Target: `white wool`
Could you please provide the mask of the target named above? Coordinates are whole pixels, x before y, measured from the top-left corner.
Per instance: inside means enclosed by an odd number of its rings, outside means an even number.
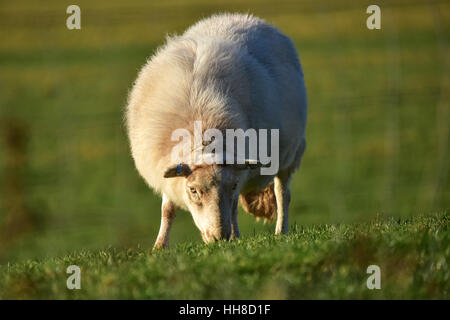
[[[174,129],[185,128],[192,131],[194,120],[202,120],[204,130],[211,128],[224,129],[229,128],[280,129],[280,170],[293,172],[299,166],[305,145],[305,130],[307,111],[303,73],[294,47],[290,39],[259,18],[243,14],[219,14],[201,21],[192,26],[182,36],[168,37],[165,45],[158,49],[141,70],[130,94],[126,114],[127,126],[132,153],[137,169],[149,186],[159,193],[163,193],[179,207],[185,208],[180,179],[165,179],[162,174],[171,164],[171,149],[177,143],[170,140]],[[269,182],[273,177],[261,177],[261,182],[252,177],[252,184],[245,189],[259,188]]]

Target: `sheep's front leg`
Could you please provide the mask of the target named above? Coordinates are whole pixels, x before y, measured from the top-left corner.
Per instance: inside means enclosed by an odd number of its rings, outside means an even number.
[[[161,215],[161,223],[159,232],[155,243],[153,249],[168,248],[169,244],[169,233],[174,219],[176,215],[176,207],[164,194],[162,198]]]
[[[231,239],[240,237],[240,233],[238,223],[238,201],[236,200],[233,206],[232,217],[232,230]]]
[[[288,231],[288,211],[290,200],[290,190],[289,186],[291,175],[287,175],[279,174],[274,180],[274,190],[276,199],[277,209],[277,219],[275,231],[275,234],[279,234],[281,233],[286,234]]]

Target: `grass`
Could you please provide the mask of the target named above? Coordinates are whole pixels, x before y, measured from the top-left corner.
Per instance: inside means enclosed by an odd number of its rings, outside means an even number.
[[[449,263],[450,259],[450,234],[449,229],[450,219],[446,213],[428,216],[420,216],[410,219],[376,219],[368,223],[355,224],[321,225],[305,228],[296,226],[288,236],[276,236],[264,233],[230,242],[220,242],[208,245],[193,243],[184,243],[166,251],[153,252],[139,248],[127,249],[82,250],[60,257],[0,266],[0,299],[105,299],[329,299],[450,299]],[[68,290],[66,286],[66,268],[73,263],[81,268],[81,290]],[[374,264],[381,268],[381,290],[369,290],[366,286],[368,266]]]
[[[446,254],[441,230],[436,238],[431,230],[447,227],[446,218],[425,218],[426,213],[450,211],[450,186],[449,66],[450,6],[449,1],[395,0],[382,4],[382,29],[374,31],[366,29],[366,8],[373,2],[365,1],[229,0],[105,1],[77,1],[82,13],[82,30],[69,32],[65,25],[67,3],[56,0],[47,1],[45,6],[25,1],[2,1],[0,8],[0,173],[0,260],[2,297],[233,297],[258,297],[272,294],[278,297],[411,297],[448,297],[448,272],[437,256]],[[189,214],[181,211],[170,235],[175,248],[168,253],[148,254],[158,232],[160,217],[160,199],[151,192],[137,173],[131,158],[122,120],[127,95],[140,67],[164,40],[166,34],[179,33],[203,17],[222,11],[251,12],[274,24],[292,38],[298,50],[305,73],[309,104],[307,135],[308,147],[300,169],[292,180],[291,224],[301,226],[293,234],[276,241],[270,235],[272,227],[255,222],[252,217],[240,211],[239,222],[243,240],[234,243],[205,247]],[[365,265],[352,262],[359,246],[368,246],[368,257],[380,258],[388,269],[403,266],[405,275],[393,272],[391,281],[378,293],[364,288]],[[85,271],[82,292],[68,292],[64,286],[64,268],[69,261],[79,262]],[[395,219],[408,219],[409,224],[381,223],[389,232],[382,232],[371,222],[378,214]],[[171,266],[175,264],[186,271],[186,283],[177,282],[181,275]],[[217,271],[223,279],[209,284],[205,277]],[[417,246],[422,237],[438,248]],[[166,280],[176,283],[174,291],[169,291]],[[19,277],[22,269],[30,278]],[[125,249],[99,251],[106,247]],[[20,264],[30,259],[41,262]],[[364,236],[365,229],[374,231]],[[439,269],[436,275],[428,272]]]

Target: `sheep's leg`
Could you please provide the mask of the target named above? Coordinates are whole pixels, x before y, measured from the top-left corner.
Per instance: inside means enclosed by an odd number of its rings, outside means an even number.
[[[238,201],[236,200],[233,206],[232,217],[232,230],[231,239],[240,237],[240,233],[238,223]]]
[[[279,234],[281,233],[286,234],[288,231],[288,209],[290,201],[290,189],[289,185],[291,177],[292,176],[280,173],[274,179],[274,190],[276,199],[277,209],[277,219],[275,231],[275,234]]]
[[[159,232],[155,243],[153,248],[156,249],[164,248],[168,248],[169,244],[169,233],[174,219],[176,215],[176,207],[164,194],[162,199],[161,214],[161,223]]]

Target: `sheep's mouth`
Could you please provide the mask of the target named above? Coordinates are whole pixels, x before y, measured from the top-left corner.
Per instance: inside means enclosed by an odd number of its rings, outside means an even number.
[[[220,234],[214,233],[207,231],[203,232],[201,232],[201,234],[202,238],[205,243],[210,243],[222,240],[227,241],[231,240],[231,232],[221,232]]]

